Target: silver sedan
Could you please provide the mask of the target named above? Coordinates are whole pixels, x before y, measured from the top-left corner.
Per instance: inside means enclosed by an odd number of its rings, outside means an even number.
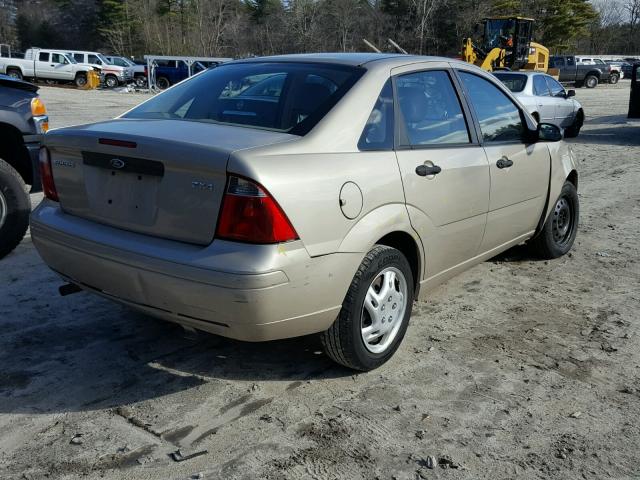
[[[575,90],[567,90],[551,76],[538,72],[497,72],[493,74],[504,83],[535,118],[538,122],[554,124],[564,129],[565,137],[577,137],[584,122],[584,111],[580,103],[574,98]]]

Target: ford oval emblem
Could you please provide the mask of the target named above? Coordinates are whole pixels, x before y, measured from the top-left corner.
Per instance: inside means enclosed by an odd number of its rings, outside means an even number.
[[[118,158],[112,158],[110,162],[111,167],[112,167],[115,169],[121,169],[125,167],[126,165],[126,163],[122,160]]]

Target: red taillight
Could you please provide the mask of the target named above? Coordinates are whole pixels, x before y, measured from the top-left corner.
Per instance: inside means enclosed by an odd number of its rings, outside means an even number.
[[[39,161],[40,173],[44,195],[49,199],[58,202],[59,200],[53,177],[50,157],[48,149],[46,147],[42,147],[39,152]]]
[[[230,176],[227,185],[217,226],[216,237],[229,240],[260,244],[269,244],[285,242],[297,239],[298,235],[279,205],[263,187],[249,180],[235,176]]]

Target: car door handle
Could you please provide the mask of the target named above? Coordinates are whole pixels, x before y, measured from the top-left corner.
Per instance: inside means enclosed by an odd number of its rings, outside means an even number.
[[[423,165],[418,165],[415,170],[416,174],[420,176],[427,176],[439,174],[442,170],[441,167],[437,166],[438,165],[429,166],[422,164]]]
[[[507,158],[507,157],[503,157],[496,162],[496,166],[501,169],[510,167],[513,165],[513,161]]]

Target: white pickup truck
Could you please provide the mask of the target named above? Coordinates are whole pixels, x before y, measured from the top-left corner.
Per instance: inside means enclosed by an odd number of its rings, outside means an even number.
[[[87,82],[87,73],[95,69],[99,74],[99,69],[91,65],[77,63],[71,55],[61,50],[43,49],[32,48],[27,50],[23,59],[6,57],[0,57],[0,73],[8,75],[15,78],[21,79],[25,78],[36,79],[74,82],[79,87],[83,87]]]

